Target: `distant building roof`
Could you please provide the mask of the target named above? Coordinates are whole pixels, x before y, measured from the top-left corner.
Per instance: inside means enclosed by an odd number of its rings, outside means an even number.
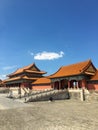
[[[34,63],[29,65],[18,69],[14,72],[8,75],[8,77],[13,76],[24,72],[35,73],[39,74],[37,73],[41,74],[45,74],[47,72],[41,71],[39,68],[38,69]]]
[[[49,78],[43,77],[41,78],[40,78],[33,82],[32,84],[47,84],[51,83],[51,80]]]
[[[18,77],[9,78],[4,80],[4,83],[12,81],[23,80],[21,79],[30,80],[37,80],[39,78],[30,78],[26,76],[16,76]]]
[[[48,78],[52,78],[61,77],[70,76],[82,74],[94,75],[96,71],[96,69],[92,63],[91,60],[86,60],[88,61],[81,62],[74,64],[69,65],[67,66],[63,66],[55,73],[49,76]]]
[[[8,82],[8,84],[13,82],[13,81],[17,83],[17,82],[26,81],[24,80],[28,81],[27,80],[31,82],[35,81],[36,80],[41,77],[43,77],[41,76],[47,72],[42,71],[38,68],[37,67],[35,64],[30,64],[30,65],[17,69],[16,71],[8,75],[9,78],[4,80],[4,84],[5,82],[7,84]]]

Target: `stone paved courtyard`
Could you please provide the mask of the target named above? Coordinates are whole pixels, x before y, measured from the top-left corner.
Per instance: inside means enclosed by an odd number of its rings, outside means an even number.
[[[28,104],[19,102],[19,101],[14,100],[10,99],[6,99],[6,97],[2,95],[0,95],[0,130],[98,130],[98,102],[84,102],[71,100],[67,100],[48,102],[50,101],[44,102],[33,102]]]

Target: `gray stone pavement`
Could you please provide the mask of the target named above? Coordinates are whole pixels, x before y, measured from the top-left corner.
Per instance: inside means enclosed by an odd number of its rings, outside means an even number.
[[[1,95],[0,93],[0,130],[98,130],[98,102],[83,102],[75,100],[60,100],[51,102],[47,101],[43,102],[39,102],[25,103],[21,102],[21,100],[15,100],[6,98],[6,95]]]
[[[19,99],[15,99],[7,98],[7,94],[0,94],[0,110],[5,109],[11,109],[21,107],[26,107],[31,105],[29,104],[23,103],[26,101]]]

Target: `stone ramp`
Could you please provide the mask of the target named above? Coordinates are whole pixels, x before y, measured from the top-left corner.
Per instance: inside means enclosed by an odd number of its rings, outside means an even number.
[[[32,98],[36,99],[42,95],[45,95],[50,93],[54,93],[54,90],[52,89],[48,90],[45,90],[41,91],[43,90],[39,91],[33,91],[27,94],[20,97],[20,96],[16,98],[14,97],[15,100],[21,102],[26,102],[30,100]]]
[[[43,101],[54,100],[59,100],[68,99],[69,97],[69,92],[66,90],[51,90],[53,91],[48,91],[47,93],[47,91],[43,93],[38,93],[40,94],[33,95],[30,97],[28,97],[26,101],[29,102]]]

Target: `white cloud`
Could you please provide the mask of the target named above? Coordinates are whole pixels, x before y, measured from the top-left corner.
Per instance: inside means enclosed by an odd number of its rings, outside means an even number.
[[[16,68],[16,65],[12,65],[14,66],[6,66],[1,69],[5,70],[10,70]]]
[[[60,53],[53,52],[49,52],[43,51],[43,52],[35,54],[34,57],[34,59],[39,60],[52,60],[57,59],[63,57],[64,53],[63,51],[58,52]]]

